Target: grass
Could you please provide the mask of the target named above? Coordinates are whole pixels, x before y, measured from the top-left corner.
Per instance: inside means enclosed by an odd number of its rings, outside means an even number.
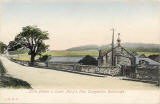
[[[19,57],[14,58],[14,59],[22,61],[30,61],[30,55],[26,54],[19,54],[15,55]],[[39,59],[40,56],[38,54],[35,59]]]
[[[6,76],[6,72],[7,72],[4,66],[3,65],[3,64],[0,59],[0,87],[5,88],[31,88],[30,84],[25,81],[18,79],[8,76]]]
[[[98,56],[98,52],[94,52],[80,51],[56,51],[52,52],[47,52],[43,53],[43,55],[47,55],[56,56],[68,56],[72,57],[77,56],[84,56],[89,55],[94,56]]]
[[[83,57],[87,55],[96,56],[94,57],[98,56],[98,52],[91,52],[77,51],[52,51],[54,52],[47,51],[49,52],[42,53],[42,55],[46,55],[57,56],[65,56],[74,57],[78,56],[76,57],[80,56],[78,57]],[[13,59],[24,61],[30,61],[30,56],[27,54],[16,54],[16,56],[19,56]],[[38,55],[37,54],[36,59],[39,59],[40,56]]]
[[[31,85],[25,81],[15,78],[7,76],[1,76],[1,78],[0,87],[7,88],[17,88],[15,89],[24,88],[28,88],[26,89],[31,88]]]

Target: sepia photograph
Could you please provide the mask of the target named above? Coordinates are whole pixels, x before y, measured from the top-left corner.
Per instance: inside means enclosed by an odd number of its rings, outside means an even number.
[[[90,103],[99,104],[160,104],[160,0],[74,0],[0,0],[0,104],[32,104],[49,104],[92,104]]]

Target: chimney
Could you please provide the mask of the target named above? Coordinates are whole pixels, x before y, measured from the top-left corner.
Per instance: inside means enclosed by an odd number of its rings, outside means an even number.
[[[118,37],[117,40],[118,48],[120,45],[121,40],[120,37],[120,33],[118,33]]]

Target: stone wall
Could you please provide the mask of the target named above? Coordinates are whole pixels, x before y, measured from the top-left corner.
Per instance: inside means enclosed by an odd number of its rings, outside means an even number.
[[[102,67],[87,65],[77,65],[75,69],[74,70],[83,72],[90,73],[99,74],[110,75],[114,76],[121,75],[121,69],[117,67]]]
[[[137,67],[136,69],[136,73],[135,71],[136,75],[136,78],[143,79],[156,80],[158,80],[158,78],[160,75],[159,74],[160,66],[151,66],[153,67],[149,66],[151,67],[145,67],[147,68],[141,67]]]
[[[121,69],[118,67],[101,67],[89,65],[72,64],[68,64],[54,63],[48,63],[48,67],[51,68],[61,70],[70,70],[82,72],[97,74],[111,75],[114,76],[121,75]]]
[[[73,70],[74,68],[74,64],[68,64],[54,63],[45,63],[48,65],[45,65],[49,68],[57,69],[68,70]]]

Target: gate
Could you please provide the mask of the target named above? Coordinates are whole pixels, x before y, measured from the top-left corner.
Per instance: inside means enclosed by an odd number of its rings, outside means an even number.
[[[124,64],[121,68],[122,73],[121,71],[122,74],[120,75],[124,76],[134,78],[136,77],[135,68],[135,66],[124,66]]]

